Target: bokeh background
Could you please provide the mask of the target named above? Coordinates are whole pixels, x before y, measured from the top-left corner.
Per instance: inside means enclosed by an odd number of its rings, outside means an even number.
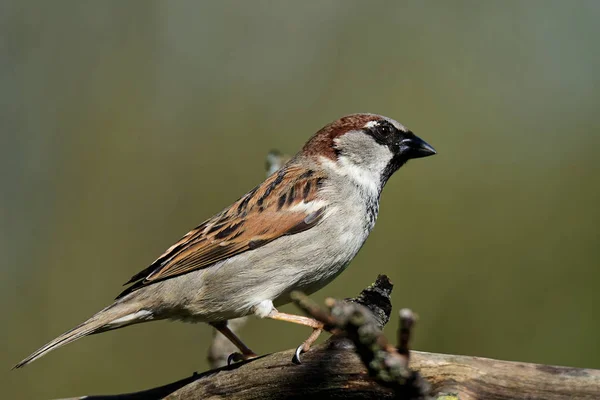
[[[348,270],[313,298],[353,296],[383,272],[394,281],[394,308],[410,307],[421,315],[413,347],[422,350],[600,369],[599,333],[600,133],[600,1],[525,1],[441,1],[209,2],[181,1],[4,1],[0,3],[0,232],[1,276],[0,383],[3,398],[53,398],[85,394],[129,392],[163,384],[207,368],[205,353],[212,334],[209,326],[162,322],[140,325],[84,339],[50,354],[23,370],[8,370],[32,351],[111,302],[125,280],[145,267],[183,234],[263,180],[265,156],[272,147],[293,154],[312,133],[335,118],[353,112],[376,112],[399,120],[438,149],[438,156],[409,163],[387,184],[376,229]],[[241,334],[255,351],[265,353],[295,347],[310,332],[282,322],[251,320]],[[386,331],[392,338],[398,322],[395,316]]]

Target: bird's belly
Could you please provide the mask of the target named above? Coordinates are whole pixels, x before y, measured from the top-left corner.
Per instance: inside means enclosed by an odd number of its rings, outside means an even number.
[[[309,295],[325,287],[344,271],[348,264],[336,268],[332,268],[330,275],[322,277],[319,279],[313,279],[309,277],[302,282],[297,284],[289,290],[284,292],[274,300],[274,305],[277,307],[290,303],[292,301],[291,296],[291,292],[296,291]]]

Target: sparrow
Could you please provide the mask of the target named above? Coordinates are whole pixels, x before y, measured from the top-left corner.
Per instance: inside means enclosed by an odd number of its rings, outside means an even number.
[[[207,323],[215,327],[240,350],[231,360],[247,359],[257,356],[227,326],[228,320],[250,315],[304,325],[313,329],[312,334],[296,350],[293,361],[300,362],[300,354],[308,350],[324,328],[323,324],[311,318],[279,312],[277,307],[290,302],[290,293],[296,290],[310,294],[322,288],[343,272],[362,246],[373,228],[378,214],[380,195],[389,178],[409,160],[437,154],[432,147],[395,120],[380,115],[362,113],[345,116],[325,126],[312,136],[299,152],[263,182],[225,209],[193,229],[170,247],[149,266],[133,276],[125,285],[129,285],[112,304],[98,312],[84,322],[48,343],[17,364],[15,368],[23,367],[53,350],[86,336],[145,322],[165,319]]]

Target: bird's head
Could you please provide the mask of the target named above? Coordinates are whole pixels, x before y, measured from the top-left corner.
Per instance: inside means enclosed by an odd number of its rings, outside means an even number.
[[[327,125],[320,130],[307,142],[301,152],[331,166],[336,171],[359,183],[381,190],[391,175],[410,159],[425,157],[436,154],[436,150],[395,120],[380,115],[363,113],[347,115]]]

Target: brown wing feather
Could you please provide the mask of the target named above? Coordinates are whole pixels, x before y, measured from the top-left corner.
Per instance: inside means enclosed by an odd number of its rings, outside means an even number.
[[[319,222],[323,214],[323,208],[306,211],[296,205],[303,203],[310,203],[316,200],[320,183],[324,176],[320,173],[295,166],[288,166],[283,168],[222,212],[198,226],[173,245],[147,268],[132,277],[126,284],[137,282],[122,293],[121,297],[145,285],[207,267],[228,258],[264,245],[282,236],[295,234],[311,228]]]

